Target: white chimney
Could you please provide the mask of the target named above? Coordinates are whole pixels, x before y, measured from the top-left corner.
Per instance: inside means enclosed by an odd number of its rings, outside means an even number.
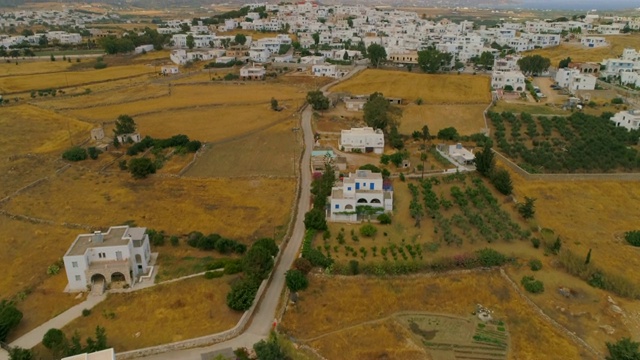
[[[94,231],[94,233],[92,237],[92,241],[95,243],[102,243],[103,241],[103,233],[102,235],[101,231]]]

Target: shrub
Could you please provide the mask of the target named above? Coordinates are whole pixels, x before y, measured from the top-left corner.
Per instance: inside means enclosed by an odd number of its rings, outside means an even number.
[[[359,273],[359,262],[356,260],[351,260],[349,263],[349,273],[352,275],[358,275]]]
[[[369,223],[366,224],[360,227],[359,231],[362,236],[371,237],[375,236],[375,235],[377,232],[377,228],[373,225]]]
[[[239,311],[245,311],[249,309],[253,303],[259,287],[259,281],[247,278],[239,280],[232,285],[231,291],[227,294],[226,303],[232,310]]]
[[[90,158],[94,160],[97,159],[101,151],[99,150],[95,147],[89,147],[87,150],[88,155]]]
[[[224,274],[229,275],[237,274],[238,273],[242,272],[243,268],[242,267],[242,263],[241,259],[236,259],[232,260],[228,260],[224,266]]]
[[[521,279],[521,283],[527,292],[531,293],[536,294],[544,292],[544,286],[542,282],[538,280],[535,280],[533,276],[525,276]]]
[[[513,190],[513,186],[512,181],[510,175],[508,171],[504,169],[495,169],[491,175],[491,181],[494,186],[498,191],[504,195],[510,195]]]
[[[326,216],[324,211],[320,209],[314,208],[305,214],[304,222],[306,229],[311,229],[316,230],[323,231],[327,229]]]
[[[618,97],[611,99],[611,104],[619,105],[624,103],[624,100],[622,98]]]
[[[539,248],[540,244],[540,239],[536,238],[533,238],[532,237],[531,242],[534,248]]]
[[[381,224],[391,224],[392,220],[391,216],[390,215],[386,213],[381,213],[383,214],[378,215],[377,219],[380,223]]]
[[[640,247],[640,230],[633,230],[635,231],[630,231],[626,232],[624,236],[626,241],[631,245],[633,246]]]
[[[86,317],[90,315],[91,314],[91,310],[89,309],[83,309],[82,312],[82,316]]]
[[[308,280],[303,272],[293,269],[286,272],[285,278],[286,284],[290,291],[295,292],[306,289],[308,286]]]
[[[310,272],[313,266],[309,260],[301,257],[296,259],[293,264],[294,269],[295,269],[301,272],[306,275]]]
[[[174,245],[174,247],[179,245],[179,238],[176,236],[171,236],[170,238],[170,242],[173,247]]]
[[[107,68],[107,64],[103,62],[99,61],[94,64],[94,69],[103,69]]]
[[[605,358],[608,360],[623,360],[640,359],[640,343],[633,341],[629,338],[623,338],[614,343],[605,342],[610,355],[610,356]]]
[[[156,167],[154,163],[151,159],[147,158],[132,158],[128,164],[128,168],[130,172],[135,179],[143,179],[147,177],[147,176],[156,172]]]
[[[500,266],[504,264],[508,261],[507,257],[495,250],[489,248],[485,248],[476,251],[476,255],[481,266],[485,267]]]
[[[221,271],[207,271],[206,273],[205,271],[204,278],[206,279],[210,279],[219,278],[223,276],[225,274]]]
[[[50,275],[54,275],[58,274],[60,270],[60,266],[59,266],[56,264],[51,264],[47,269],[47,274]]]
[[[75,146],[67,150],[62,154],[62,158],[69,161],[74,161],[74,162],[83,160],[87,159],[87,151],[83,148]]]
[[[531,259],[529,262],[529,266],[532,271],[537,271],[541,269],[542,269],[542,263],[540,260],[536,259]]]

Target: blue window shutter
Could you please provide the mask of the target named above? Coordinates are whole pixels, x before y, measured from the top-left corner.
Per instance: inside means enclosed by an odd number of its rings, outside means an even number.
[[[335,209],[339,209],[339,204],[336,204],[335,207]]]
[[[374,183],[370,183],[370,190],[374,190]]]

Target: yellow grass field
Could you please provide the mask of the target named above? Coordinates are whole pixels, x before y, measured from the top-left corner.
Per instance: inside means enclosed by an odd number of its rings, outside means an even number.
[[[34,74],[35,73],[43,73],[58,72],[67,70],[73,64],[62,61],[50,62],[52,61],[30,61],[18,60],[18,66],[15,62],[7,63],[0,63],[0,77]]]
[[[314,337],[372,320],[383,318],[399,311],[429,311],[468,317],[478,303],[494,311],[494,318],[505,321],[511,335],[509,359],[543,359],[547,358],[590,359],[590,354],[582,352],[576,344],[536,314],[497,272],[480,273],[423,277],[389,278],[385,279],[360,277],[332,278],[321,276],[311,276],[309,288],[300,294],[298,302],[285,313],[281,325],[287,333],[301,342]],[[327,349],[327,353],[320,352],[324,357],[334,353],[333,344],[343,344],[345,335],[350,337],[350,345],[345,349],[346,354],[353,353],[363,355],[360,359],[378,359],[386,351],[394,351],[394,348],[381,349],[378,353],[366,352],[379,347],[370,345],[378,341],[385,343],[390,332],[385,328],[374,331],[371,325],[351,330],[346,334],[329,335],[311,343],[316,349]]]
[[[272,111],[269,103],[261,103],[257,104],[239,105],[234,106],[229,105],[198,107],[148,114],[134,117],[140,131],[155,138],[164,138],[183,133],[193,139],[197,139],[201,141],[219,141],[235,137],[271,124],[292,119],[293,108],[280,112]],[[255,152],[249,155],[256,156]]]
[[[120,114],[127,114],[131,116],[151,112],[159,112],[170,109],[188,109],[192,107],[218,104],[239,105],[262,103],[268,108],[270,99],[274,96],[280,101],[295,99],[301,104],[307,93],[292,86],[280,85],[270,85],[262,83],[241,83],[245,85],[219,84],[183,86],[172,86],[170,98],[160,98],[92,108],[68,111],[69,113],[83,120],[99,122],[104,121],[112,121]]]
[[[133,65],[129,66],[120,66],[97,70],[92,69],[83,71],[71,72],[59,72],[46,75],[48,76],[34,75],[26,75],[18,77],[6,77],[0,78],[0,92],[9,93],[28,92],[32,90],[52,88],[63,88],[77,86],[93,82],[100,82],[153,73],[154,68],[144,65]]]
[[[295,182],[272,179],[198,179],[163,177],[153,177],[141,181],[132,179],[127,172],[104,175],[84,171],[76,166],[60,175],[11,200],[5,207],[8,211],[52,220],[58,222],[80,223],[102,228],[119,224],[131,219],[138,225],[165,231],[169,234],[184,234],[196,230],[207,233],[216,232],[228,237],[247,241],[257,236],[273,234],[273,227],[284,224],[288,221],[289,207],[293,200]]]
[[[363,94],[370,94],[374,92],[381,92],[386,96],[403,98],[407,103],[420,98],[427,104],[487,104],[491,101],[490,86],[490,78],[486,76],[475,75],[453,75],[445,74],[435,75],[383,70],[374,70],[368,69],[351,78],[331,88],[331,92],[347,92],[354,95]]]
[[[522,54],[525,55],[532,55],[536,54],[550,58],[552,66],[557,66],[560,60],[565,59],[568,55],[574,62],[600,62],[605,59],[610,58],[617,58],[621,55],[624,48],[640,48],[640,34],[631,34],[629,35],[618,35],[604,36],[610,44],[609,46],[596,48],[588,48],[583,46],[579,43],[563,43],[558,46],[530,51]]]
[[[402,117],[400,120],[399,132],[405,134],[410,134],[414,131],[422,129],[423,125],[428,125],[430,132],[436,134],[441,129],[448,127],[455,127],[461,135],[469,135],[480,132],[485,126],[483,112],[487,106],[483,105],[424,105],[409,104],[403,108]]]
[[[89,336],[94,336],[96,326],[105,327],[109,345],[119,352],[188,339],[218,332],[232,328],[239,320],[243,313],[230,310],[225,303],[226,295],[230,289],[231,277],[226,277],[209,280],[199,277],[167,284],[158,285],[151,288],[129,293],[108,294],[108,298],[93,308],[89,316],[76,319],[63,328],[69,338],[77,330],[83,339]],[[115,319],[105,318],[104,313],[115,313]]]
[[[185,174],[186,176],[203,177],[232,177],[261,176],[294,177],[294,155],[297,160],[300,156],[302,140],[299,134],[292,132],[292,128],[296,126],[292,121],[285,121],[272,127],[240,138],[236,140],[212,145]]]
[[[71,146],[69,136],[74,143],[84,140],[88,136],[91,125],[66,116],[61,115],[51,111],[45,110],[29,105],[20,105],[11,107],[3,108],[3,115],[0,119],[0,155],[5,156],[29,153],[49,153],[62,150]]]
[[[48,98],[37,103],[37,106],[55,110],[64,109],[73,109],[82,108],[90,106],[117,104],[117,103],[138,101],[147,98],[159,96],[164,96],[168,97],[169,91],[169,87],[164,84],[157,84],[143,83],[130,86],[123,86],[116,91],[109,89],[102,91],[93,91],[89,94],[70,97],[64,97]],[[93,84],[88,87],[94,88]]]
[[[636,283],[640,282],[640,274],[628,270],[640,265],[639,250],[626,244],[623,238],[623,232],[639,228],[640,210],[640,184],[636,181],[527,181],[513,172],[514,192],[519,199],[527,196],[536,198],[536,219],[541,226],[552,229],[562,238],[565,246],[579,254],[586,254],[591,247],[593,251],[593,262],[607,271],[625,276]],[[616,219],[613,221],[605,221],[606,218]]]

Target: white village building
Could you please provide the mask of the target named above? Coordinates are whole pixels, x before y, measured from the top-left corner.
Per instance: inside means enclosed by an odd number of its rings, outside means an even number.
[[[505,72],[501,71],[493,71],[492,75],[491,84],[492,89],[503,89],[507,86],[511,86],[513,91],[519,92],[524,91],[526,87],[524,75],[519,71],[509,71]]]
[[[370,127],[365,127],[363,128],[354,128],[347,130],[342,130],[339,144],[340,150],[349,152],[354,150],[364,152],[373,152],[377,154],[382,154],[384,150],[384,135],[381,129],[374,129]]]
[[[624,127],[629,130],[636,130],[640,129],[640,110],[629,110],[627,111],[622,111],[615,114],[610,120],[614,122],[616,126]]]
[[[151,256],[149,238],[146,232],[146,228],[140,227],[112,226],[107,232],[96,231],[92,234],[79,234],[63,258],[64,265],[68,280],[67,291],[86,291],[88,287],[99,286],[103,287],[107,284],[116,281],[125,281],[129,286],[133,286],[136,278],[148,273]]]
[[[358,206],[369,206],[375,208],[379,208],[380,212],[391,212],[393,209],[393,191],[390,187],[385,189],[383,186],[383,179],[381,173],[373,173],[369,170],[357,170],[356,173],[351,173],[333,188],[330,198],[329,220],[336,222],[354,222],[358,221],[358,216],[356,212]]]
[[[579,69],[566,68],[562,68],[557,71],[555,79],[559,86],[571,90],[594,90],[596,83],[597,79],[594,75],[582,73]]]

